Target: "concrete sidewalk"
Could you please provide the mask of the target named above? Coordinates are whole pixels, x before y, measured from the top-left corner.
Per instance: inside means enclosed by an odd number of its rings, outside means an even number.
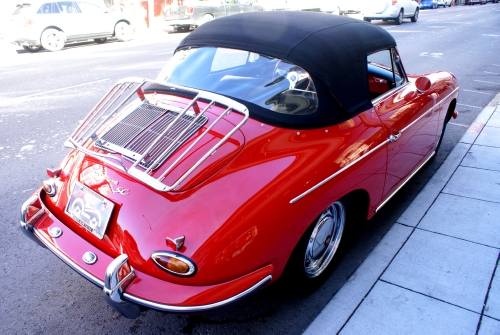
[[[376,247],[312,323],[304,333],[309,335],[328,334],[500,334],[500,105],[490,106],[483,110],[430,181]]]

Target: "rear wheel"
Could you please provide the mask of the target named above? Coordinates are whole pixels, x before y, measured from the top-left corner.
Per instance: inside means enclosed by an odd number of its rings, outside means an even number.
[[[417,22],[419,14],[419,10],[418,7],[415,11],[413,18],[412,16],[411,18],[411,22]]]
[[[396,19],[395,20],[395,24],[397,25],[401,25],[401,24],[403,20],[403,10],[401,10],[398,15]]]
[[[288,282],[295,291],[310,291],[316,289],[328,276],[335,266],[342,253],[343,247],[347,242],[355,225],[366,219],[366,210],[359,210],[368,204],[353,195],[348,195],[329,205],[309,227],[302,236],[289,259],[284,275]]]
[[[52,51],[59,51],[64,48],[65,43],[64,39],[64,35],[61,31],[54,29],[46,29],[42,34],[41,39],[41,43],[43,47],[47,50]]]
[[[27,46],[23,45],[23,49],[29,52],[34,53],[39,51],[43,48],[42,47],[41,45],[31,45]]]

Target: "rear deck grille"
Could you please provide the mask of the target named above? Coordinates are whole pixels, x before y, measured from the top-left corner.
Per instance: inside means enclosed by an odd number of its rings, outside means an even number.
[[[105,149],[120,147],[126,149],[123,155],[130,160],[135,161],[133,155],[127,154],[131,152],[141,157],[153,143],[171,124],[179,114],[150,104],[146,102],[140,106],[115,125],[95,142],[99,147]],[[147,156],[138,164],[145,169],[156,169],[188,139],[205,124],[209,119],[205,116],[200,116],[195,120],[196,116],[187,115],[183,115],[159,140],[149,152]],[[178,136],[183,132],[181,137]]]

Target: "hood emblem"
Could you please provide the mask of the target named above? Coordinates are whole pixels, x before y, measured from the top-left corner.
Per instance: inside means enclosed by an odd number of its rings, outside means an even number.
[[[180,236],[180,237],[173,239],[172,239],[168,237],[166,239],[166,243],[168,247],[175,251],[179,251],[183,246],[185,241],[185,236]]]
[[[89,265],[90,265],[94,264],[97,260],[97,256],[95,253],[88,251],[84,253],[83,257],[82,257],[84,262]]]

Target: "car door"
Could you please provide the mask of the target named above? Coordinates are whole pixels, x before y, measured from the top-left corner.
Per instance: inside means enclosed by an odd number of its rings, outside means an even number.
[[[435,95],[419,93],[413,84],[408,81],[396,50],[392,49],[386,49],[368,56],[368,61],[370,88],[374,98],[372,102],[375,110],[385,128],[387,136],[387,149],[388,155],[386,179],[384,190],[384,199],[390,198],[429,157],[434,150],[438,135],[439,115],[433,109],[435,102]]]
[[[58,8],[59,12],[57,18],[57,22],[54,22],[54,26],[59,27],[64,33],[67,40],[71,40],[79,37],[80,36],[84,35],[85,27],[78,9],[75,4],[71,1],[57,1],[56,4]]]
[[[83,1],[76,1],[76,4],[79,9],[80,15],[81,16],[82,30],[83,34],[90,38],[97,36],[101,36],[107,33],[109,34],[112,30],[109,23],[109,17],[107,12],[101,7],[94,3]]]
[[[226,8],[225,15],[227,16],[237,14],[241,12],[242,12],[242,8],[240,8],[240,6],[237,2],[237,0],[223,0],[225,3],[225,10]]]
[[[401,0],[404,1],[404,10],[405,16],[410,17],[414,15],[416,8],[416,3],[412,0]]]

